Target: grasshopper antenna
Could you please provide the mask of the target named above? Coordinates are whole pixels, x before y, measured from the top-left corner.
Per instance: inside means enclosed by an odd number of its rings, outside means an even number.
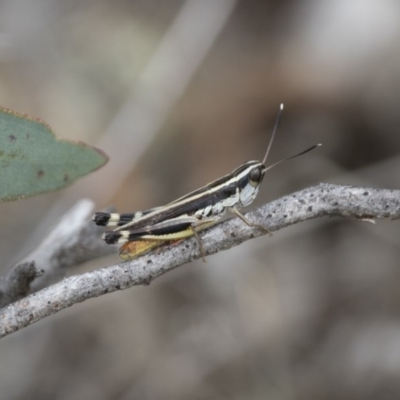
[[[318,147],[322,146],[323,145],[319,143],[319,144],[314,145],[307,149],[301,152],[287,158],[281,160],[267,167],[264,167],[264,172],[282,163],[297,157],[309,152]]]
[[[276,133],[281,117],[284,108],[284,104],[282,103],[281,102],[279,111],[275,121],[275,123],[271,137],[262,163],[264,166],[266,163],[266,161],[270,152]]]

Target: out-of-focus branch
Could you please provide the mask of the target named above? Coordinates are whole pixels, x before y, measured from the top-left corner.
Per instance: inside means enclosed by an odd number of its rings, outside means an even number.
[[[103,230],[95,225],[90,219],[94,209],[94,203],[86,199],[78,202],[64,215],[36,249],[32,252],[20,263],[11,269],[8,274],[0,278],[0,306],[4,306],[25,296],[32,291],[36,291],[64,277],[68,268],[93,259],[113,253],[116,249],[112,246],[105,246],[100,237]]]
[[[163,247],[154,252],[129,262],[122,263],[80,275],[72,276],[12,304],[0,310],[0,337],[5,336],[42,319],[76,303],[111,292],[124,289],[137,285],[148,285],[155,278],[181,265],[201,257],[196,240],[192,238],[172,245]],[[270,231],[275,231],[296,223],[322,216],[331,216],[352,217],[362,220],[371,220],[377,218],[400,219],[400,190],[377,189],[343,186],[327,184],[321,184],[284,197],[246,214],[248,218],[257,223],[265,225]],[[263,235],[264,231],[251,228],[235,217],[200,233],[206,255],[210,255],[237,245],[249,239]]]
[[[26,296],[30,291],[30,285],[35,278],[42,275],[44,271],[36,269],[34,262],[24,262],[12,269],[5,275],[0,277],[0,307],[2,307]]]
[[[193,0],[185,0],[173,21],[138,78],[133,91],[116,115],[101,139],[96,143],[97,147],[105,151],[110,158],[108,165],[96,173],[96,183],[88,187],[78,181],[74,191],[75,196],[90,196],[102,205],[108,203],[111,197],[124,181],[140,157],[157,135],[166,119],[190,83],[193,77],[228,20],[238,0],[205,0],[201,1]],[[107,190],[104,189],[104,182],[107,182]]]

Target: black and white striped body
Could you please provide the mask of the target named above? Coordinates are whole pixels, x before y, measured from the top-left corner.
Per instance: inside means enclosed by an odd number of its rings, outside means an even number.
[[[167,240],[168,235],[176,235],[180,232],[188,231],[188,229],[211,225],[219,220],[227,210],[237,210],[250,204],[256,196],[263,179],[266,169],[264,165],[258,161],[249,161],[236,169],[231,173],[162,207],[158,207],[141,212],[129,214],[103,213],[97,213],[92,217],[97,225],[108,226],[118,226],[113,232],[106,232],[103,237],[107,243],[123,243],[127,241],[160,238],[159,240]]]

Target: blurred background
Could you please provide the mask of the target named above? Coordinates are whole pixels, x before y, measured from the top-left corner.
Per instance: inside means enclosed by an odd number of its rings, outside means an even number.
[[[285,102],[285,110],[270,159],[271,163],[321,141],[323,147],[305,156],[282,165],[268,173],[254,207],[313,184],[324,182],[399,189],[400,55],[400,3],[396,0],[306,0],[302,1],[250,0],[130,0],[35,0],[0,0],[0,105],[45,119],[60,137],[83,141],[103,149],[112,158],[105,167],[62,191],[1,205],[0,245],[3,272],[34,248],[65,212],[83,196],[95,201],[99,209],[114,204],[119,211],[131,212],[162,205],[233,170],[244,161],[263,158],[280,102]],[[375,225],[349,219],[331,218],[306,222],[249,242],[201,261],[186,265],[159,278],[148,287],[137,287],[78,304],[0,341],[0,399],[252,399],[400,399],[400,312],[399,223],[379,220]],[[117,255],[71,268],[69,276],[120,262]]]

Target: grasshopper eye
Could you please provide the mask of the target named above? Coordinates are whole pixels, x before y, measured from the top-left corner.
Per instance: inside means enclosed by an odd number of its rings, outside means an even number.
[[[262,177],[262,172],[260,167],[256,167],[251,170],[249,176],[249,181],[251,185],[255,187],[259,185],[261,183]]]

